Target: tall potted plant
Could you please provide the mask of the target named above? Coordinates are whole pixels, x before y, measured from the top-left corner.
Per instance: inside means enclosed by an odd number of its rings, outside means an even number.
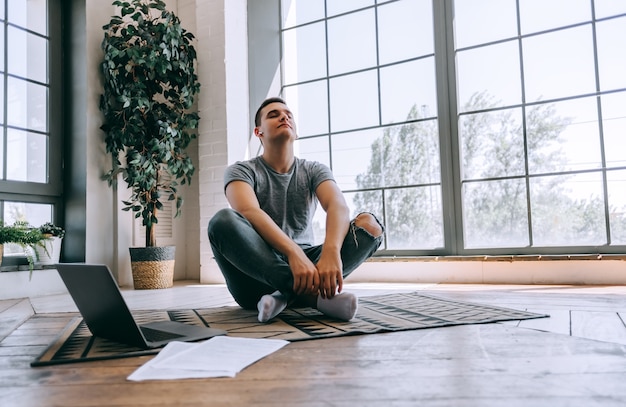
[[[135,218],[141,218],[146,230],[145,248],[130,248],[135,288],[164,288],[173,285],[174,247],[158,247],[155,235],[159,212],[165,200],[175,202],[175,216],[180,215],[183,199],[177,189],[180,184],[190,184],[195,165],[185,151],[195,134],[199,119],[198,114],[191,109],[200,87],[195,70],[196,52],[192,44],[194,35],[182,28],[178,17],[167,9],[162,0],[113,1],[119,12],[103,28],[105,32],[102,46],[104,57],[101,67],[104,91],[100,101],[100,108],[105,118],[101,128],[105,133],[106,151],[112,155],[112,169],[104,175],[110,186],[114,185],[120,173],[131,191],[130,199],[123,201],[124,210],[134,212]]]

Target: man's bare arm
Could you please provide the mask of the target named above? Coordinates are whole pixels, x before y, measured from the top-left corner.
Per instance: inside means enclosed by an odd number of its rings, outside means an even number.
[[[326,213],[326,234],[320,259],[316,265],[320,276],[320,293],[323,298],[330,298],[342,290],[343,286],[343,276],[342,278],[343,267],[340,253],[343,242],[348,231],[350,219],[349,216],[349,209],[341,192],[335,182],[330,179],[321,183],[317,188],[316,193],[322,207]]]

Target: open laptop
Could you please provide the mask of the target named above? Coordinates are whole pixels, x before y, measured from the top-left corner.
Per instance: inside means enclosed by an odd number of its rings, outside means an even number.
[[[73,299],[85,322],[93,335],[145,349],[161,347],[171,341],[196,341],[227,333],[223,330],[198,326],[172,321],[165,321],[153,322],[139,325],[134,319],[108,266],[95,264],[74,263],[56,264],[59,274]]]

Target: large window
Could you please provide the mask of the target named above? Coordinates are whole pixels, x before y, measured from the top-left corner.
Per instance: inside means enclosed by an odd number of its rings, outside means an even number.
[[[58,216],[61,193],[61,122],[60,105],[61,89],[58,45],[60,41],[60,0],[0,0],[0,21],[3,25],[0,34],[0,218],[8,225],[18,220],[27,222],[36,227],[47,221],[59,221]]]
[[[626,243],[626,2],[609,0],[281,0],[282,91],[295,114],[299,127],[298,155],[330,165],[354,213],[367,209],[383,217],[387,229],[381,254],[453,255],[565,253],[624,253]]]

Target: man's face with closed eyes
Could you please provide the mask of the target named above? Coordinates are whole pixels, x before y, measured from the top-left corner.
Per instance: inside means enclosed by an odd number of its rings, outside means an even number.
[[[287,106],[282,103],[276,102],[274,103],[270,103],[261,110],[261,124],[255,129],[257,136],[264,140],[270,140],[279,137],[297,138],[295,122],[294,123],[293,114]]]

